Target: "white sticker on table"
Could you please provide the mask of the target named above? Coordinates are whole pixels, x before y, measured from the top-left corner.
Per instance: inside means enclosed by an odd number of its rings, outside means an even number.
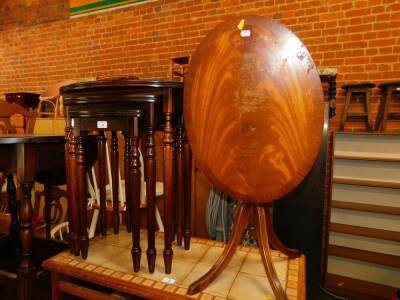
[[[97,121],[97,128],[102,129],[107,128],[107,121]]]
[[[240,33],[241,37],[250,37],[251,35],[251,31],[249,30],[241,30]]]
[[[166,277],[162,279],[162,282],[169,284],[173,284],[177,281],[175,279],[167,277]]]

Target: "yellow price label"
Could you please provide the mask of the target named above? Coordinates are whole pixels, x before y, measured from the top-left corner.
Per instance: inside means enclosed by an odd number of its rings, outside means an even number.
[[[272,297],[269,295],[265,295],[267,296],[264,296],[262,300],[272,300]]]
[[[243,20],[242,18],[238,24],[237,28],[240,30],[243,30],[245,22],[244,18]]]

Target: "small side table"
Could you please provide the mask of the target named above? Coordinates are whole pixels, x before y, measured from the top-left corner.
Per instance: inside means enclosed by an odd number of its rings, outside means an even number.
[[[106,236],[105,161],[105,144],[104,130],[112,130],[111,161],[111,169],[113,180],[113,215],[118,225],[118,186],[117,182],[118,162],[118,144],[116,132],[122,130],[125,136],[125,193],[127,212],[127,229],[132,231],[132,248],[133,270],[139,270],[141,253],[139,232],[140,184],[139,138],[143,130],[146,142],[144,155],[147,204],[147,237],[148,241],[147,256],[149,272],[154,272],[156,255],[155,242],[155,205],[156,159],[154,134],[156,127],[164,127],[164,159],[165,243],[163,254],[166,274],[171,272],[173,251],[171,245],[176,232],[178,245],[184,240],[185,249],[189,249],[190,241],[190,186],[191,154],[185,135],[182,116],[183,84],[179,82],[150,80],[139,80],[128,78],[111,79],[75,84],[60,88],[64,101],[65,115],[67,119],[67,169],[69,200],[69,206],[71,210],[71,252],[86,258],[88,254],[88,239],[86,229],[86,172],[85,161],[90,154],[85,151],[84,142],[87,133],[94,130],[99,132],[98,140],[100,192],[100,222],[102,234]],[[175,182],[177,192],[174,198]],[[176,127],[176,139],[174,135],[174,127]],[[118,233],[118,229],[114,227],[114,232]]]
[[[34,268],[32,260],[32,241],[33,237],[32,228],[32,213],[31,192],[37,172],[57,170],[65,167],[64,152],[64,136],[58,136],[15,135],[0,135],[0,170],[7,172],[12,172],[17,174],[18,179],[21,184],[23,197],[19,203],[19,228],[16,214],[17,210],[16,197],[16,192],[11,175],[8,176],[8,193],[11,215],[11,238],[15,244],[15,248],[18,248],[17,235],[20,234],[21,244],[21,261],[18,276],[18,299],[32,299],[32,284]]]

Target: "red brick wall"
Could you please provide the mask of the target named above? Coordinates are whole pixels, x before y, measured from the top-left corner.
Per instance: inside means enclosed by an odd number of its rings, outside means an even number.
[[[283,0],[268,1],[208,0],[157,1],[107,12],[72,19],[68,18],[68,1],[49,1],[39,0],[21,1],[7,0],[0,3],[0,94],[12,91],[41,91],[48,85],[64,79],[119,74],[133,74],[146,78],[167,78],[169,59],[173,57],[191,54],[208,31],[228,16],[234,14],[254,14],[267,16],[280,21],[290,27],[306,45],[318,66],[338,68],[338,87],[345,82],[370,81],[376,83],[400,79],[400,0],[307,0],[303,1]],[[343,109],[342,91],[338,89],[338,116]],[[379,94],[375,89],[372,106],[375,111]],[[363,128],[361,123],[351,123],[349,130]],[[332,123],[335,128],[339,122],[337,116]]]

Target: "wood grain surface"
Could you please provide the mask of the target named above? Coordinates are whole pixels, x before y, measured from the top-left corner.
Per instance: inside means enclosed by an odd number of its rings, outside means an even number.
[[[309,172],[315,160],[322,136],[323,118],[323,94],[318,72],[308,51],[298,38],[282,24],[263,17],[250,16],[246,17],[232,17],[212,30],[201,43],[194,55],[185,78],[185,98],[184,113],[187,133],[195,159],[199,167],[213,183],[230,196],[243,201],[255,203],[266,203],[280,198],[295,188]]]

